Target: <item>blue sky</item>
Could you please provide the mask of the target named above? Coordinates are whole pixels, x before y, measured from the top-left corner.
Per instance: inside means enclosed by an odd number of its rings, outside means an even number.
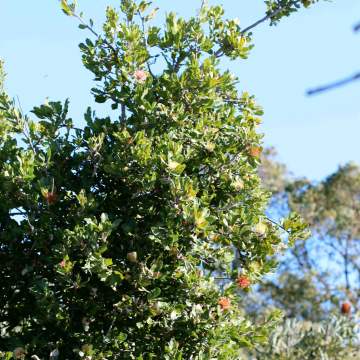
[[[270,27],[265,23],[254,30],[255,47],[249,59],[230,63],[231,71],[240,77],[239,90],[246,90],[255,95],[265,111],[262,130],[265,134],[265,144],[276,146],[280,157],[296,175],[318,180],[336,170],[338,165],[351,161],[360,162],[360,82],[311,98],[305,96],[306,89],[349,75],[360,69],[359,53],[360,45],[360,35],[352,34],[352,26],[360,20],[360,2],[356,0],[335,0],[331,2],[323,2],[283,20],[277,27]],[[88,34],[78,29],[75,20],[62,15],[57,0],[36,1],[0,0],[0,56],[6,63],[8,93],[13,96],[18,96],[25,111],[44,102],[45,98],[57,100],[71,99],[71,114],[80,124],[83,113],[92,100],[89,90],[93,86],[91,74],[82,67],[78,45]],[[244,27],[263,16],[264,10],[263,0],[209,0],[214,4],[223,4],[228,16],[239,18]],[[94,19],[96,27],[100,28],[106,4],[118,5],[119,1],[103,0],[79,0],[79,4],[86,16]],[[164,11],[175,11],[184,16],[194,13],[200,4],[200,0],[156,0],[156,4]]]

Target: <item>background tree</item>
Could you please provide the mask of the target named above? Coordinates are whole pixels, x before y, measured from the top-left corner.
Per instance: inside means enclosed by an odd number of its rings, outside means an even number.
[[[268,360],[285,359],[292,360],[313,359],[336,360],[344,360],[357,359],[360,354],[358,343],[358,339],[354,324],[345,318],[330,318],[321,322],[302,321],[294,319],[287,319],[273,331],[269,342],[264,346],[257,347],[256,352],[250,356],[253,359],[264,359]]]
[[[310,242],[306,245],[295,248],[298,258],[304,258],[303,265],[309,269],[317,269],[316,273],[319,282],[327,292],[332,294],[337,299],[352,301],[354,307],[358,308],[359,294],[359,227],[358,220],[360,208],[359,196],[360,190],[360,168],[354,164],[349,164],[339,169],[323,181],[317,184],[312,184],[305,181],[295,182],[291,189],[290,206],[294,209],[298,209],[306,218],[313,229],[317,242]],[[318,255],[322,253],[325,257],[323,261],[319,261]],[[310,247],[315,249],[310,252]]]
[[[358,246],[359,228],[357,220],[359,211],[359,190],[360,168],[355,164],[348,164],[342,167],[322,181],[318,182],[313,182],[304,178],[298,179],[288,172],[285,166],[277,161],[275,149],[264,151],[260,173],[264,185],[271,190],[273,195],[268,212],[280,216],[289,211],[298,211],[311,227],[312,235],[309,240],[296,242],[294,247],[288,250],[286,255],[279,265],[280,282],[286,287],[297,278],[302,282],[306,277],[308,285],[316,284],[317,290],[323,293],[322,302],[330,301],[337,306],[341,300],[352,299],[355,306],[358,292],[358,260]],[[307,285],[298,283],[299,288],[308,287],[307,294],[313,293]],[[285,273],[290,274],[289,278],[285,279]],[[303,275],[304,279],[300,279]]]
[[[358,300],[358,272],[357,267],[358,257],[356,232],[357,227],[358,187],[359,168],[353,164],[346,165],[320,183],[313,183],[305,179],[298,180],[289,174],[285,166],[277,161],[274,148],[265,150],[259,171],[264,186],[271,190],[273,195],[269,204],[268,215],[277,216],[295,209],[303,215],[311,226],[312,236],[308,240],[295,242],[294,248],[287,249],[283,255],[275,254],[279,262],[275,275],[265,277],[241,302],[255,323],[264,319],[273,309],[280,309],[284,316],[283,322],[274,329],[266,346],[256,346],[254,351],[244,353],[244,358],[255,359],[353,359],[359,357],[360,353],[356,312]]]
[[[268,344],[264,347],[257,347],[255,352],[250,356],[261,359],[310,359],[314,358],[333,359],[350,359],[359,357],[358,318],[357,312],[359,299],[358,290],[358,265],[359,257],[358,244],[359,170],[358,166],[351,164],[341,167],[334,173],[321,182],[312,182],[306,179],[298,180],[288,173],[287,168],[276,160],[274,148],[264,152],[260,173],[264,180],[263,184],[273,191],[273,196],[268,213],[279,214],[291,210],[299,211],[308,222],[313,234],[307,241],[297,241],[294,247],[287,250],[284,256],[280,257],[276,275],[268,277],[242,302],[254,319],[262,319],[273,308],[281,309],[284,315],[283,324],[275,329]]]
[[[112,111],[107,118],[100,118],[89,108],[85,114],[86,126],[78,129],[68,114],[69,102],[49,102],[33,109],[32,118],[24,114],[3,91],[0,98],[0,288],[1,349],[3,358],[74,358],[97,359],[113,358],[130,359],[239,359],[242,349],[266,340],[267,331],[273,324],[277,314],[268,316],[262,324],[251,324],[238,303],[246,289],[274,267],[272,256],[306,234],[304,224],[293,214],[279,225],[265,216],[269,193],[262,188],[257,172],[261,150],[257,129],[262,111],[248,93],[238,94],[236,77],[220,68],[220,58],[246,59],[252,46],[250,29],[269,18],[273,23],[311,1],[268,1],[268,14],[258,22],[242,30],[235,20],[224,20],[222,7],[202,5],[198,15],[187,20],[168,13],[164,28],[153,27],[150,22],[156,11],[149,11],[150,2],[122,0],[119,12],[109,6],[102,34],[96,32],[92,21],[86,23],[76,11],[75,5],[62,0],[60,5],[66,14],[79,19],[81,28],[90,30],[94,38],[80,44],[84,66],[94,74],[97,85],[92,91],[98,103],[110,102]],[[232,267],[236,255],[238,267]]]

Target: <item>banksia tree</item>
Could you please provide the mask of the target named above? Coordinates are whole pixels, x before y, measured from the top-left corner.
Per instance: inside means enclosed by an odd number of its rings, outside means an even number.
[[[31,118],[22,113],[5,93],[1,94],[0,153],[0,319],[1,333],[0,348],[6,358],[36,356],[41,359],[55,358],[64,359],[238,359],[242,347],[251,346],[265,339],[267,327],[272,324],[273,316],[264,324],[253,326],[237,303],[237,298],[275,265],[271,257],[298,237],[305,236],[304,226],[294,214],[278,225],[264,215],[269,195],[263,190],[257,173],[261,149],[261,135],[256,131],[262,112],[251,95],[238,93],[236,76],[220,68],[221,58],[246,59],[252,47],[250,34],[242,30],[236,20],[223,20],[223,8],[203,5],[197,16],[186,20],[169,13],[163,28],[150,25],[153,14],[148,3],[122,0],[120,13],[109,7],[102,35],[95,32],[92,21],[88,24],[78,15],[73,4],[61,1],[64,12],[81,20],[80,27],[91,31],[95,37],[80,45],[84,66],[94,74],[97,85],[92,91],[98,103],[110,103],[112,110],[107,118],[100,118],[89,108],[85,115],[86,126],[79,128],[68,115],[68,103],[50,102],[34,108]]]

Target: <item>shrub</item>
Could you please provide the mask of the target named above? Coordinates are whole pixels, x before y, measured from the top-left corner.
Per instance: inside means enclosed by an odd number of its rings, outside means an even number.
[[[86,126],[78,128],[68,114],[69,102],[49,102],[33,109],[31,118],[21,112],[4,92],[0,99],[0,275],[0,318],[2,335],[0,345],[6,358],[36,355],[40,358],[131,359],[238,359],[241,348],[263,341],[276,316],[270,316],[264,324],[252,325],[236,302],[246,288],[275,266],[270,257],[287,243],[280,235],[278,227],[266,218],[265,210],[269,195],[262,188],[257,172],[261,147],[261,135],[256,131],[262,112],[248,93],[238,94],[236,77],[220,68],[220,58],[245,59],[252,47],[251,34],[242,32],[236,20],[223,20],[223,9],[218,6],[203,6],[198,15],[187,20],[168,13],[163,29],[150,24],[154,11],[148,11],[149,3],[122,0],[120,13],[108,7],[102,35],[97,35],[91,20],[88,25],[65,0],[61,2],[65,14],[80,18],[82,28],[91,30],[95,37],[80,44],[84,66],[94,74],[97,85],[92,91],[97,102],[111,104],[112,111],[107,118],[100,118],[89,108],[85,114]],[[304,225],[293,215],[281,225],[289,233],[289,242],[304,235]],[[236,279],[241,275],[250,282],[237,287]],[[221,306],[225,297],[229,302],[227,307]],[[235,255],[238,267],[232,266]]]

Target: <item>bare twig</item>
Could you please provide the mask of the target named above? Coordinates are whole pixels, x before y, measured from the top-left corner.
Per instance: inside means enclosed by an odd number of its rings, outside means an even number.
[[[321,86],[317,88],[311,89],[307,91],[307,95],[312,95],[337,88],[360,79],[360,72],[357,73],[351,76],[335,82],[331,83],[327,85]]]
[[[350,236],[348,235],[345,240],[345,247],[344,266],[344,273],[345,277],[346,289],[348,293],[350,292],[350,288],[349,271],[349,246]]]
[[[154,74],[153,74],[149,60],[151,58],[150,53],[150,52],[148,49],[148,45],[147,40],[145,35],[146,31],[145,22],[145,18],[142,16],[140,11],[137,12],[139,13],[137,13],[141,21],[142,30],[144,35],[143,39],[145,48],[149,55],[149,59],[146,62],[146,66],[147,64],[148,71],[153,78],[155,78]],[[155,60],[156,62],[156,57]]]
[[[108,337],[110,336],[111,332],[116,320],[117,320],[116,315],[115,311],[114,313],[113,311],[113,319],[107,332],[105,336]]]
[[[10,212],[9,215],[12,216],[22,215],[26,215],[28,214],[24,211],[18,211],[14,212]]]
[[[126,121],[126,109],[125,104],[121,104],[121,121],[124,122]]]
[[[17,100],[20,112],[20,116],[23,120],[23,130],[22,132],[26,139],[34,155],[36,156],[36,151],[31,138],[31,133],[30,128],[28,123],[28,119],[26,115],[24,117],[24,114],[19,97],[17,95]],[[20,119],[21,118],[17,117],[17,118],[18,123]]]

